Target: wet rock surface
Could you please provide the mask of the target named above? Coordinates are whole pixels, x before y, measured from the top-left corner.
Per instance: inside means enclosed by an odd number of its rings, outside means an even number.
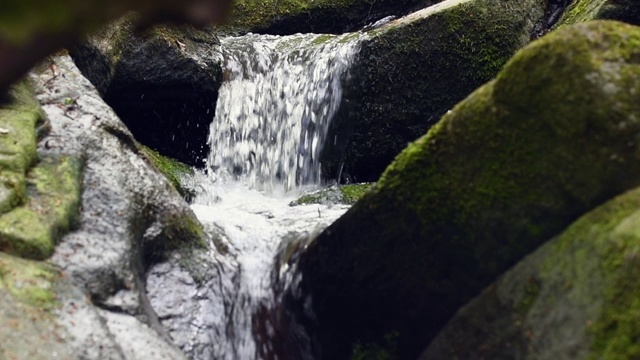
[[[82,72],[97,88],[104,99],[115,111],[131,131],[138,141],[164,155],[169,156],[187,164],[202,166],[208,152],[207,137],[209,125],[213,119],[219,86],[222,80],[221,58],[218,39],[213,30],[170,26],[158,26],[143,32],[136,29],[136,18],[129,16],[114,23],[71,50],[71,55]]]
[[[639,107],[634,94],[640,91],[637,42],[640,37],[639,28],[614,22],[591,22],[552,33],[521,50],[505,67],[496,80],[486,84],[457,106],[423,137],[403,151],[386,171],[376,186],[342,217],[323,232],[302,254],[299,265],[302,279],[298,293],[292,297],[301,320],[307,326],[318,345],[316,356],[325,359],[347,357],[358,343],[383,343],[386,336],[397,334],[399,357],[415,358],[455,311],[516,262],[586,212],[617,194],[638,185],[640,174],[637,149]]]

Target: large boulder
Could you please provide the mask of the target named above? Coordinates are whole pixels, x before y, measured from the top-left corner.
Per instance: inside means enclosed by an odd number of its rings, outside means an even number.
[[[381,0],[375,1],[363,0],[237,0],[228,26],[236,31],[247,31],[282,35],[308,32],[321,33],[342,33],[355,30],[388,16],[400,16],[429,5],[435,4],[443,0]]]
[[[298,265],[302,281],[289,297],[299,320],[310,331],[319,359],[347,358],[356,343],[384,342],[385,336],[395,335],[400,358],[415,358],[459,307],[463,305],[509,267],[584,213],[617,194],[640,184],[640,104],[636,97],[640,91],[639,28],[615,22],[591,22],[554,32],[519,51],[496,79],[481,87],[447,114],[423,137],[405,149],[385,172],[375,187],[313,242],[302,255]]]
[[[218,92],[222,79],[221,58],[218,39],[212,29],[197,29],[192,27],[158,26],[143,32],[136,30],[136,18],[128,16],[112,24],[72,49],[70,54],[81,71],[97,88],[105,100],[125,123],[138,141],[161,153],[191,165],[202,165],[208,153],[207,139],[209,126],[213,119]]]
[[[640,329],[637,324],[640,292],[640,260],[638,256],[640,247],[640,190],[636,189],[618,197],[579,219],[557,238],[544,245],[515,266],[468,304],[458,311],[419,359],[631,359],[640,357],[640,346],[637,341],[640,336]]]
[[[479,86],[493,78],[515,52],[529,42],[537,23],[544,17],[547,2],[534,0],[519,1],[499,0],[448,0],[368,32],[370,38],[363,41],[359,55],[350,73],[351,79],[346,86],[342,106],[332,123],[328,138],[336,140],[326,145],[323,157],[323,173],[332,178],[342,175],[343,180],[362,182],[376,181],[395,156],[411,142],[423,135],[445,113]]]

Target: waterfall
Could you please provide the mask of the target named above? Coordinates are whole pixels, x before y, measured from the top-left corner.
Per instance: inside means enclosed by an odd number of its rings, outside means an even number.
[[[220,88],[215,117],[211,125],[209,141],[212,150],[207,164],[227,176],[243,176],[250,186],[267,191],[281,190],[288,191],[304,184],[316,184],[321,180],[320,157],[329,124],[339,107],[342,96],[342,83],[357,49],[358,37],[355,33],[338,36],[310,34],[300,34],[289,36],[249,35],[222,39],[223,56],[225,63],[224,82]]]
[[[330,122],[340,106],[343,83],[348,76],[348,70],[363,34],[355,33],[340,36],[309,34],[287,36],[249,35],[221,39],[225,66],[224,82],[220,90],[216,111],[210,130],[211,153],[208,158],[209,173],[197,175],[195,181],[200,189],[192,207],[204,226],[228,252],[211,254],[220,265],[221,286],[211,308],[224,309],[223,313],[213,315],[215,346],[210,352],[212,359],[227,360],[275,359],[271,338],[277,337],[275,326],[259,314],[277,306],[278,301],[274,293],[274,274],[282,276],[283,269],[277,269],[276,259],[284,239],[293,240],[311,236],[329,225],[347,210],[347,205],[314,205],[288,206],[304,186],[318,187],[321,182],[320,156]]]

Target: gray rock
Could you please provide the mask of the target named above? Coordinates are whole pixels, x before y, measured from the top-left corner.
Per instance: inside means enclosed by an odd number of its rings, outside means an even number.
[[[218,91],[222,78],[221,57],[218,38],[213,30],[188,27],[160,26],[141,32],[135,27],[136,19],[131,16],[120,19],[72,49],[70,53],[80,70],[97,88],[105,100],[115,111],[139,141],[165,155],[179,160],[190,165],[201,165],[208,152],[207,138],[209,126],[213,118]]]
[[[159,265],[164,269],[168,278],[207,273],[212,261],[207,256],[210,250],[200,225],[188,205],[168,182],[138,151],[135,140],[108,105],[103,102],[95,88],[80,73],[69,56],[59,56],[49,60],[33,77],[37,88],[37,97],[50,122],[50,132],[39,142],[38,153],[41,158],[62,155],[83,160],[83,188],[80,216],[74,229],[63,237],[49,262],[61,269],[68,284],[67,290],[56,292],[62,305],[56,313],[56,322],[68,336],[65,342],[74,359],[181,359],[185,358],[163,326],[149,300],[154,297],[154,291],[147,292],[147,270]],[[186,283],[194,295],[203,284],[192,281]],[[163,307],[174,304],[169,300],[154,303],[159,307],[158,312],[165,313]],[[180,256],[195,260],[188,263],[169,260]],[[200,313],[178,314],[192,321]],[[191,299],[185,296],[184,301],[188,303]],[[207,297],[198,299],[206,303]]]

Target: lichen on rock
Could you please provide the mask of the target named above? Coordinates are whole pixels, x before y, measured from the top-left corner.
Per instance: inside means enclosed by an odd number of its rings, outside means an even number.
[[[10,103],[0,108],[0,128],[4,129],[0,135],[0,214],[5,213],[25,201],[26,186],[25,175],[27,171],[36,160],[36,127],[43,122],[42,114],[38,105],[35,101],[33,92],[28,83],[23,81],[15,86],[10,93]]]
[[[437,3],[442,0],[288,0],[237,0],[234,8],[229,27],[238,31],[249,31],[283,35],[301,32],[330,33],[341,33],[354,30],[389,15],[399,16],[416,9]]]
[[[148,147],[138,143],[138,147],[144,156],[163,174],[164,174],[169,181],[174,187],[183,197],[188,198],[193,195],[192,191],[182,185],[182,180],[184,176],[193,175],[195,171],[191,167],[177,160],[161,155],[156,151]]]
[[[457,309],[517,261],[586,212],[610,198],[640,184],[640,163],[639,159],[640,109],[636,94],[640,93],[640,28],[615,22],[592,22],[556,31],[522,49],[510,61],[496,79],[483,86],[458,105],[424,136],[405,149],[385,172],[375,187],[341,218],[323,232],[307,249],[299,263],[302,293],[313,298],[314,318],[306,317],[308,310],[300,311],[302,322],[310,325],[326,358],[345,356],[356,341],[379,343],[386,332],[399,331],[399,356],[415,357]]]

